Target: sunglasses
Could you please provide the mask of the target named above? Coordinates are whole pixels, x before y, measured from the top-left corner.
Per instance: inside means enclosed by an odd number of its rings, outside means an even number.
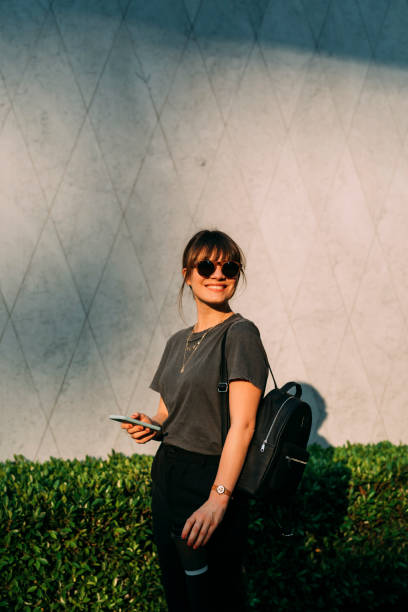
[[[221,265],[221,269],[223,274],[226,278],[232,279],[236,277],[239,273],[241,268],[241,264],[235,261],[217,262],[215,263],[210,260],[206,259],[194,264],[200,276],[208,278],[215,272],[216,266]]]

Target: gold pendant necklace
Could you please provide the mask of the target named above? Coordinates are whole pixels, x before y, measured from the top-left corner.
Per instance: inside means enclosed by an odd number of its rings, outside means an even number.
[[[185,367],[201,343],[212,328],[209,328],[202,336],[197,342],[191,350],[191,352],[186,361],[186,357],[187,347],[191,337],[193,333],[193,328],[192,330],[187,338],[185,346],[183,358],[183,362],[182,366],[180,370],[180,374],[184,372]]]

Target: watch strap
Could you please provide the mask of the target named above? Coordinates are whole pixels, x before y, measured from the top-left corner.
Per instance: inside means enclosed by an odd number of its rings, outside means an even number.
[[[218,485],[214,484],[211,489],[212,490],[216,491],[219,495],[224,494],[230,497],[232,496],[232,492],[223,485]]]

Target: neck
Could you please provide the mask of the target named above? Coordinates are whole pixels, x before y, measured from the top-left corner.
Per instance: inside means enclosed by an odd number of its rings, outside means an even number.
[[[199,332],[214,326],[222,322],[234,314],[228,303],[224,304],[218,308],[211,307],[200,302],[197,306],[197,322],[193,328],[193,332]]]

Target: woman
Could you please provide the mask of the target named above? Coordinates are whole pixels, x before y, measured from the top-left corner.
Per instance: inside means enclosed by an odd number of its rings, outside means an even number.
[[[234,489],[245,459],[254,429],[258,404],[263,394],[267,377],[267,366],[258,329],[252,322],[231,310],[229,303],[234,294],[243,271],[243,255],[237,244],[223,232],[204,230],[192,236],[184,251],[182,273],[184,277],[179,296],[180,305],[185,285],[189,286],[197,308],[197,321],[194,326],[178,331],[168,341],[150,387],[160,393],[158,412],[152,418],[137,412],[132,417],[163,426],[163,441],[152,464],[152,506],[154,538],[157,545],[167,603],[170,612],[209,610],[245,610],[245,598],[242,583],[242,560],[246,541],[248,501]],[[221,341],[228,329],[225,350],[228,370],[230,426],[223,444],[222,436],[220,395],[216,387],[220,379]],[[137,443],[145,443],[157,435],[147,428],[121,424]]]

